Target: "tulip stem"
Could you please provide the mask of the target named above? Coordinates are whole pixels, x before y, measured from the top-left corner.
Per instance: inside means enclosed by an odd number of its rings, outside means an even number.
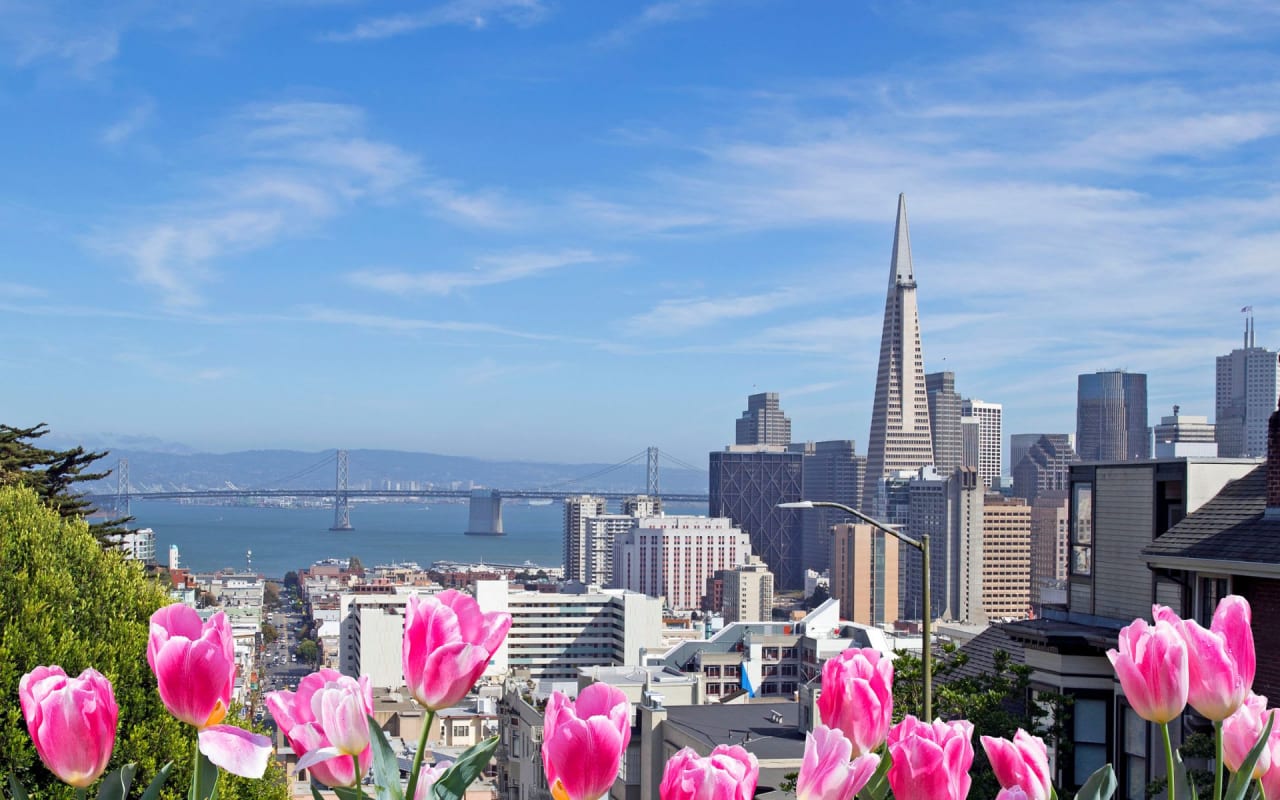
[[[428,714],[420,735],[417,749],[415,753],[411,772],[406,791],[405,800],[413,800],[430,730],[434,723],[435,709],[428,709]]]
[[[353,762],[353,773],[355,777],[355,781],[354,788],[359,799],[363,800],[362,782],[363,776],[358,755],[350,755]]]
[[[197,730],[193,763],[192,794],[192,800],[203,800],[200,791],[201,755],[199,749],[198,731]]]
[[[76,800],[86,800],[87,789],[83,787],[79,787],[75,789],[75,794]]]
[[[1173,750],[1169,728],[1169,723],[1166,722],[1161,725],[1166,753],[1167,765],[1167,796],[1168,800],[1172,800],[1176,797],[1175,788],[1175,771]]]
[[[1220,720],[1214,722],[1215,734],[1215,772],[1214,795],[1215,800],[1221,800],[1222,796],[1224,768],[1223,757],[1223,722]]]

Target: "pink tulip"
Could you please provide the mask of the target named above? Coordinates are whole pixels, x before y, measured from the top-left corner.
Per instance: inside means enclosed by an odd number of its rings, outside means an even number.
[[[511,616],[503,612],[482,613],[474,599],[453,589],[438,594],[422,597],[414,595],[409,598],[403,635],[402,664],[405,679],[411,695],[428,710],[439,710],[456,704],[470,691],[505,638],[511,625]]]
[[[630,701],[622,690],[604,683],[594,683],[582,689],[576,701],[571,701],[559,691],[552,694],[545,711],[542,758],[548,783],[570,800],[595,800],[608,792],[613,784],[630,739]]]
[[[157,678],[160,696],[167,710],[176,718],[199,729],[218,724],[224,719],[230,704],[236,669],[233,637],[225,615],[220,611],[203,624],[196,610],[181,604],[173,604],[157,610],[151,617],[147,656],[148,662]]]
[[[433,785],[438,781],[445,771],[453,765],[453,761],[443,761],[429,767],[423,767],[420,771],[412,800],[430,800]]]
[[[807,737],[803,760],[796,784],[797,800],[852,800],[865,786],[878,768],[880,757],[872,752],[851,761],[852,745],[840,731],[819,724]]]
[[[86,669],[76,678],[69,678],[60,666],[40,666],[23,676],[19,683],[19,697],[21,709],[36,750],[44,765],[63,782],[80,789],[88,787],[103,773],[111,757],[117,728],[118,710],[111,683],[94,669]]]
[[[356,680],[331,669],[323,669],[302,678],[296,692],[286,690],[267,693],[266,703],[277,725],[285,734],[299,758],[298,769],[308,769],[314,778],[329,787],[354,787],[369,768],[372,758],[370,735],[366,719],[363,734],[356,730],[356,717],[372,711],[372,687],[367,677]],[[351,756],[355,746],[362,741],[365,747],[357,751],[361,772],[356,773]]]
[[[1002,788],[1000,792],[996,795],[996,800],[1029,800],[1026,793],[1021,787],[1016,786],[1008,788]]]
[[[1267,698],[1251,692],[1238,710],[1224,721],[1222,726],[1223,744],[1223,759],[1226,766],[1231,772],[1238,772],[1250,752],[1261,736],[1268,721],[1274,712],[1266,710]],[[1269,747],[1262,750],[1251,777],[1255,779],[1260,778],[1271,768],[1271,752]]]
[[[1251,624],[1251,608],[1243,597],[1232,595],[1221,599],[1215,611],[1210,629],[1206,629],[1194,620],[1182,620],[1168,607],[1153,605],[1153,618],[1173,624],[1182,636],[1188,649],[1189,678],[1188,702],[1198,712],[1211,721],[1223,721],[1238,709],[1251,689],[1256,671],[1256,661]]]
[[[1167,620],[1158,619],[1154,625],[1149,625],[1143,620],[1138,619],[1121,630],[1119,636],[1119,649],[1108,650],[1108,655],[1119,680],[1125,696],[1136,713],[1145,720],[1162,724],[1172,721],[1182,714],[1187,702],[1189,677],[1187,647],[1176,627]]]
[[[719,745],[705,758],[697,755],[696,751],[687,747],[679,751],[667,762],[659,791],[661,800],[750,800],[754,795],[758,779],[759,769],[757,758],[740,746]]]
[[[972,741],[973,725],[966,720],[926,723],[908,715],[902,722],[892,727],[887,738],[891,762],[888,778],[895,800],[964,800],[971,786],[969,772],[974,756]]]
[[[893,662],[874,649],[845,649],[838,657],[826,661],[822,668],[821,691],[817,704],[822,722],[830,727],[839,729],[852,744],[854,758],[873,751],[884,742],[892,720],[893,704]]]
[[[1012,740],[984,736],[979,737],[998,782],[1005,789],[1017,788],[1024,792],[1029,800],[1048,800],[1053,793],[1046,746],[1042,739],[1019,729]]]

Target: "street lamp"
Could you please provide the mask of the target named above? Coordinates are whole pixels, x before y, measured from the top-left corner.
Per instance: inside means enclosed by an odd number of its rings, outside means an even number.
[[[918,539],[909,536],[866,515],[844,504],[828,501],[804,501],[777,503],[778,508],[800,509],[833,508],[844,512],[920,551],[922,558],[923,577],[922,588],[923,613],[922,618],[922,665],[924,682],[923,689],[923,720],[928,722],[933,719],[932,710],[931,591],[929,535],[925,534]]]

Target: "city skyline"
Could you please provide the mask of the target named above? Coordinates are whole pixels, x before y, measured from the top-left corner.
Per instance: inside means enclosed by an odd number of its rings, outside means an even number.
[[[1005,432],[1073,431],[1076,375],[1118,367],[1150,375],[1148,406],[1214,417],[1215,359],[1239,345],[1243,306],[1254,308],[1259,347],[1280,347],[1280,289],[1271,278],[1280,225],[1272,161],[1280,90],[1263,79],[1279,62],[1280,14],[1268,7],[1182,3],[1153,8],[1064,4],[990,13],[944,5],[826,9],[807,16],[782,3],[672,2],[603,7],[520,0],[452,0],[416,4],[226,4],[177,10],[144,3],[83,13],[71,5],[22,3],[0,7],[0,105],[13,123],[0,132],[6,180],[0,198],[0,362],[22,389],[7,393],[0,421],[20,426],[46,421],[60,438],[145,435],[207,451],[367,447],[553,461],[609,461],[653,444],[695,463],[732,440],[743,396],[777,391],[792,420],[794,441],[867,440],[895,197],[910,195],[925,372],[954,372],[959,393],[1003,403]],[[676,396],[646,390],[659,381],[676,387]]]

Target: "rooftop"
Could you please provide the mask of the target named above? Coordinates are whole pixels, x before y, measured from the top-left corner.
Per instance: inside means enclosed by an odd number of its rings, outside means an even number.
[[[1207,562],[1234,562],[1240,565],[1253,565],[1257,571],[1273,575],[1280,570],[1280,517],[1266,517],[1266,465],[1262,464],[1244,476],[1225,485],[1218,494],[1159,537],[1143,551],[1150,564],[1182,568],[1187,560]]]
[[[798,704],[793,702],[743,704],[719,704],[696,706],[672,706],[667,708],[667,722],[677,726],[690,735],[706,744],[708,750],[718,745],[740,745],[761,759],[800,759],[803,755],[805,740],[798,728]]]

